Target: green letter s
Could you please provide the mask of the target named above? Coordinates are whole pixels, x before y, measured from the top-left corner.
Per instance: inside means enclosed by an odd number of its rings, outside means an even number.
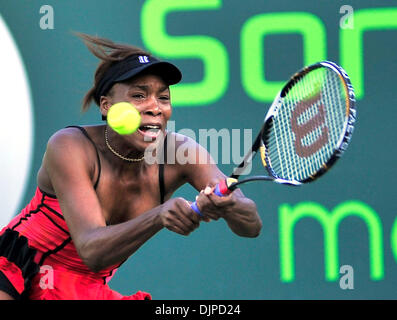
[[[173,11],[194,10],[216,9],[220,8],[222,4],[221,0],[175,0],[171,1],[159,0],[147,0],[144,4],[142,9],[141,18],[142,38],[145,45],[153,54],[167,58],[197,58],[203,61],[204,69],[204,76],[202,81],[195,83],[191,83],[181,84],[172,89],[172,98],[174,106],[189,106],[207,104],[212,103],[220,99],[227,89],[229,77],[229,67],[227,51],[223,45],[219,40],[206,36],[187,36],[171,37],[166,32],[166,17],[168,13]]]

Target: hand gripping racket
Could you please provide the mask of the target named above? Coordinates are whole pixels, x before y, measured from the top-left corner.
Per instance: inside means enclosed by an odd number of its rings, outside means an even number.
[[[229,194],[241,184],[253,181],[272,181],[283,184],[296,186],[313,181],[329,170],[336,161],[345,151],[351,139],[356,119],[355,99],[354,90],[347,74],[341,67],[330,61],[323,61],[304,68],[293,75],[275,98],[264,119],[264,123],[251,148],[245,156],[243,160],[234,170],[230,177],[216,185],[214,193],[219,196],[224,196]],[[259,150],[262,162],[268,175],[253,176],[238,180],[243,171],[252,160]],[[194,211],[202,215],[195,201],[191,206]]]

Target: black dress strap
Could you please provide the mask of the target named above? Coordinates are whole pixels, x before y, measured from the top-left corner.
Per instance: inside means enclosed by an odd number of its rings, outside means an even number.
[[[164,139],[164,141],[162,153],[163,159],[160,159],[159,170],[159,177],[160,195],[160,203],[163,204],[165,199],[165,192],[164,173],[164,168],[167,161],[167,134]]]
[[[76,128],[80,130],[93,145],[95,149],[97,157],[98,169],[98,176],[94,185],[94,189],[96,189],[98,185],[101,173],[101,164],[98,150],[95,143],[89,135],[85,128],[84,128],[80,126],[68,126],[65,128]]]

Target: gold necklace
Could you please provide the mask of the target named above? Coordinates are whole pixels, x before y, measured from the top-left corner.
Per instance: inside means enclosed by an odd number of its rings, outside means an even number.
[[[128,158],[121,155],[110,146],[108,139],[107,130],[107,126],[105,129],[105,141],[108,148],[113,154],[125,161],[134,162],[139,162],[143,160],[144,158],[144,154],[142,157],[138,158]]]

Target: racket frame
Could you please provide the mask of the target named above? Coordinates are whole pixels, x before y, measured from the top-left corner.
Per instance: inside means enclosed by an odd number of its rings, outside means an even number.
[[[277,95],[267,113],[264,120],[264,123],[251,148],[242,161],[239,166],[235,168],[231,176],[234,180],[230,180],[229,190],[234,190],[240,184],[252,181],[265,180],[294,186],[298,186],[302,184],[311,182],[317,179],[330,169],[346,150],[352,136],[356,119],[356,111],[354,90],[349,77],[342,67],[330,61],[323,61],[311,65],[304,68],[294,74],[283,88]],[[338,75],[345,91],[346,103],[346,115],[342,133],[336,145],[336,147],[332,155],[322,167],[314,174],[303,180],[286,180],[276,174],[272,167],[270,159],[268,155],[267,148],[264,142],[269,129],[274,118],[277,114],[278,110],[282,103],[284,98],[297,81],[298,81],[306,74],[316,69],[325,67],[331,69]],[[267,169],[269,176],[251,176],[241,180],[237,180],[247,166],[255,156],[259,150],[263,166]]]

